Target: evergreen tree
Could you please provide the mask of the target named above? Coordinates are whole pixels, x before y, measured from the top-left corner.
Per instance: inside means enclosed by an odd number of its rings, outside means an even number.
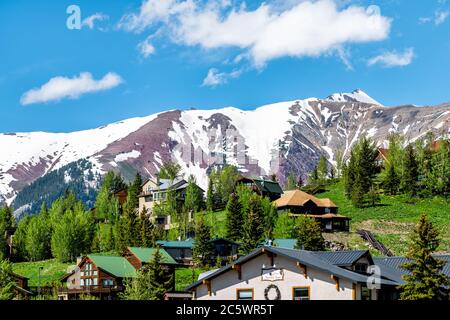
[[[188,212],[194,213],[200,211],[200,210],[203,206],[203,199],[201,191],[196,184],[196,182],[195,177],[191,175],[188,180],[188,185],[186,189],[186,192],[184,206],[185,211]]]
[[[374,206],[379,203],[381,199],[380,198],[378,187],[377,187],[374,185],[372,185],[367,195],[368,199],[369,202],[371,206]]]
[[[163,165],[160,169],[160,171],[158,177],[161,179],[167,179],[173,182],[173,181],[181,175],[181,166],[178,164],[173,162],[169,162],[164,164]]]
[[[14,298],[15,294],[14,290],[15,286],[15,282],[12,276],[12,266],[10,262],[6,260],[0,260],[0,300],[11,300]]]
[[[213,181],[210,176],[208,182],[207,198],[206,203],[207,201],[207,209],[209,212],[213,212],[213,192]]]
[[[287,239],[291,239],[296,237],[295,228],[295,223],[293,218],[289,216],[289,212],[282,212],[284,213],[280,213],[276,222],[274,230],[274,238]]]
[[[354,183],[353,184],[351,194],[351,199],[353,206],[357,207],[355,208],[360,208],[364,207],[364,192],[361,185],[360,181],[359,180]]]
[[[397,173],[397,171],[394,164],[388,164],[387,167],[383,183],[384,189],[391,195],[395,195],[397,194],[400,183],[400,178]]]
[[[285,187],[285,190],[293,190],[297,189],[297,181],[296,176],[294,172],[295,171],[290,171],[290,172],[287,179]]]
[[[319,175],[318,168],[316,165],[311,173],[310,172],[309,179],[309,184],[313,185],[316,184],[320,183],[319,179]]]
[[[439,150],[432,155],[432,170],[430,180],[434,194],[448,196],[450,189],[450,146],[447,139],[439,141]]]
[[[154,238],[154,229],[155,227],[150,220],[149,217],[144,214],[141,213],[140,219],[141,219],[140,227],[141,229],[141,245],[144,247],[154,247],[156,244],[156,240],[158,240]]]
[[[297,217],[296,225],[297,243],[296,248],[299,249],[311,251],[319,251],[324,250],[324,239],[322,235],[321,229],[319,224],[312,218],[304,216]]]
[[[423,214],[418,225],[413,232],[411,236],[411,244],[408,252],[406,256],[410,261],[402,266],[410,273],[404,276],[405,284],[400,286],[401,292],[400,298],[403,300],[448,300],[448,293],[445,287],[450,285],[450,279],[441,272],[446,262],[435,258],[432,254],[439,248],[439,235],[437,230],[428,219],[426,215]]]
[[[111,224],[109,224],[109,228],[107,238],[105,244],[105,251],[110,251],[114,250],[115,246],[114,233],[113,225]]]
[[[128,300],[161,300],[166,292],[173,290],[173,277],[168,270],[161,264],[162,258],[159,248],[155,253],[150,263],[137,272],[136,277],[126,283],[126,290],[119,296],[123,299]]]
[[[263,209],[257,195],[256,197],[255,195],[250,198],[248,205],[248,210],[245,222],[244,223],[242,242],[240,249],[243,254],[247,254],[251,252],[256,249],[262,240],[264,231],[263,226]]]
[[[411,144],[406,147],[405,151],[404,162],[404,172],[402,176],[401,183],[401,189],[406,193],[411,196],[415,196],[417,192],[417,187],[419,178],[418,165],[416,158],[415,151]]]
[[[159,247],[154,254],[152,259],[148,265],[148,269],[150,281],[149,289],[151,300],[162,300],[165,293],[169,291],[174,290],[174,278],[170,271],[168,267],[162,265],[163,259]]]
[[[210,264],[213,253],[213,247],[211,241],[211,230],[209,226],[204,222],[203,217],[200,217],[197,223],[195,235],[195,241],[193,249],[193,258],[195,263],[200,267],[204,267]]]
[[[226,209],[226,231],[227,239],[235,241],[241,240],[242,236],[242,231],[244,219],[243,220],[242,206],[237,195],[234,192],[230,197]]]
[[[322,154],[317,165],[317,179],[320,184],[322,184],[326,183],[328,176],[328,163],[326,159]]]

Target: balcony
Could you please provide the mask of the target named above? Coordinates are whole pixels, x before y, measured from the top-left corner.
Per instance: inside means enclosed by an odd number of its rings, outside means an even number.
[[[110,286],[94,285],[91,285],[87,286],[80,286],[68,288],[58,288],[58,294],[85,294],[106,293],[116,293],[121,292],[125,289],[124,288],[123,286]]]

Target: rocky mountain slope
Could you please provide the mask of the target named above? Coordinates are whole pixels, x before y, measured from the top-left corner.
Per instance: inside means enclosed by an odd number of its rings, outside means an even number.
[[[212,110],[174,110],[139,118],[129,119],[100,128],[70,133],[47,133],[41,132],[0,134],[0,191],[0,199],[10,204],[20,191],[26,186],[52,171],[84,158],[91,163],[91,172],[96,176],[110,170],[118,170],[127,178],[131,178],[137,170],[146,177],[153,176],[164,162],[177,161],[182,167],[185,175],[194,174],[202,187],[207,187],[207,173],[213,166],[225,163],[237,165],[242,172],[251,175],[267,175],[275,173],[283,183],[291,170],[306,178],[322,153],[333,164],[338,149],[346,154],[361,135],[369,136],[380,145],[385,144],[389,132],[401,132],[410,140],[416,140],[431,130],[438,135],[448,133],[450,126],[450,104],[425,107],[406,106],[384,107],[361,90],[356,90],[351,93],[333,94],[324,99],[312,98],[266,105],[251,111],[245,111],[231,107]]]

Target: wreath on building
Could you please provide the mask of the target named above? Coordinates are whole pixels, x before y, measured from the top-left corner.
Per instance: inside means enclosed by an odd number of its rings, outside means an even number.
[[[280,290],[276,285],[272,284],[266,288],[264,292],[265,300],[280,300],[281,298],[281,294]],[[269,293],[271,290],[275,290],[276,294],[275,298],[273,299],[269,299]]]

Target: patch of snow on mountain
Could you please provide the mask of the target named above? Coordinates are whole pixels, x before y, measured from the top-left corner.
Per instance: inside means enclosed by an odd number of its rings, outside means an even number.
[[[141,154],[142,153],[136,150],[132,150],[132,151],[127,153],[123,153],[116,155],[115,159],[113,160],[116,162],[120,162],[128,160],[130,158],[138,158]]]
[[[325,101],[340,102],[349,102],[356,101],[364,103],[377,105],[379,106],[383,106],[383,105],[371,97],[363,91],[359,89],[357,89],[350,93],[336,93],[331,95],[325,99]]]

